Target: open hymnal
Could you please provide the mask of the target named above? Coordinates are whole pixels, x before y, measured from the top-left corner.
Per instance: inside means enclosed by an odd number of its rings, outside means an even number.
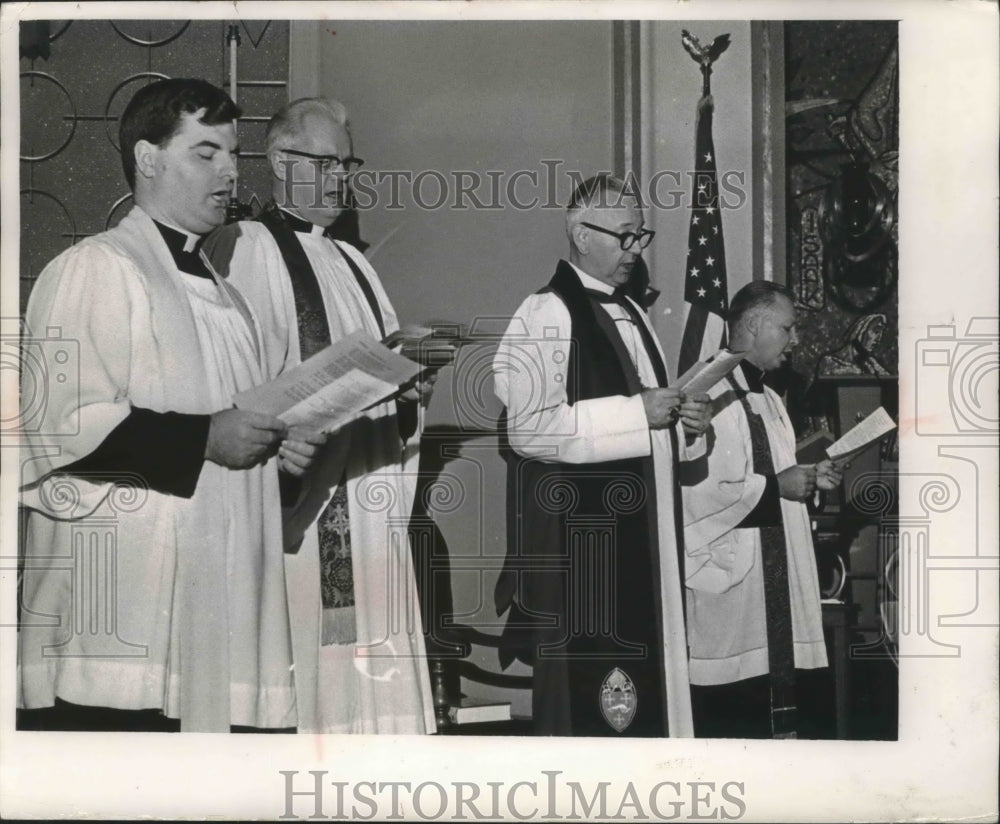
[[[337,341],[270,382],[238,394],[233,399],[238,408],[275,415],[289,425],[325,432],[333,431],[359,416],[364,410],[396,393],[400,386],[414,380],[423,369],[421,365],[395,352],[363,331],[357,331]]]
[[[839,461],[857,454],[878,441],[884,436],[896,428],[896,424],[883,407],[879,407],[826,449],[827,456],[834,461]]]
[[[674,388],[692,394],[707,392],[717,383],[732,372],[745,356],[746,352],[730,352],[726,350],[722,350],[709,361],[699,361],[692,366],[671,385]]]

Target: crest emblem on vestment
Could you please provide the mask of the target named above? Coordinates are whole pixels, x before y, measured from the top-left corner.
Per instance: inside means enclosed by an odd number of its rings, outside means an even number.
[[[637,710],[637,696],[634,684],[627,674],[619,668],[614,668],[606,677],[601,687],[600,702],[602,714],[610,726],[618,732],[625,730],[633,720]]]

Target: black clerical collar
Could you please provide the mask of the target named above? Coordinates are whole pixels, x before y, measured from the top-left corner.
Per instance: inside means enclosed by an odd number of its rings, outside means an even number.
[[[763,393],[765,372],[745,359],[740,363],[750,392]]]
[[[295,232],[318,235],[327,233],[328,227],[323,227],[312,223],[294,214],[279,207],[276,210],[281,217]]]
[[[587,295],[598,302],[608,304],[613,303],[623,305],[626,297],[626,290],[624,286],[619,286],[610,293],[601,291],[596,289],[586,288],[584,290]]]
[[[211,272],[200,255],[200,250],[205,237],[190,234],[163,224],[154,220],[156,226],[167,245],[175,264],[180,271],[209,279],[213,277]]]
[[[625,299],[627,296],[640,305],[643,309],[648,310],[660,295],[660,291],[645,285],[645,293],[641,298],[634,294],[632,281],[614,287],[587,274],[574,264],[570,264],[580,279],[586,294],[598,302],[606,304],[615,303],[627,307]],[[598,283],[604,288],[596,288]]]

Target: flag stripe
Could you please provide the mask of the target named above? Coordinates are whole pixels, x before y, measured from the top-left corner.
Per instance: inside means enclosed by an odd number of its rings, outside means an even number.
[[[707,98],[701,98],[696,128],[695,167],[692,183],[691,214],[684,276],[685,282],[684,297],[687,309],[685,325],[678,361],[678,374],[683,374],[693,363],[714,352],[725,343],[725,316],[728,310],[728,288],[723,231],[717,184],[717,171],[712,130],[713,116],[712,105]]]

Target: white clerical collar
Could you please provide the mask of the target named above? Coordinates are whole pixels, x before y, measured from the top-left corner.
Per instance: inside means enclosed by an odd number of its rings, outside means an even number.
[[[578,276],[584,288],[589,289],[610,295],[615,292],[615,287],[597,279],[583,271],[571,262],[567,261]]]
[[[322,236],[328,227],[319,226],[308,221],[288,210],[279,206],[278,209],[289,219],[289,223],[292,227],[294,231],[305,234],[309,234],[312,236]]]

